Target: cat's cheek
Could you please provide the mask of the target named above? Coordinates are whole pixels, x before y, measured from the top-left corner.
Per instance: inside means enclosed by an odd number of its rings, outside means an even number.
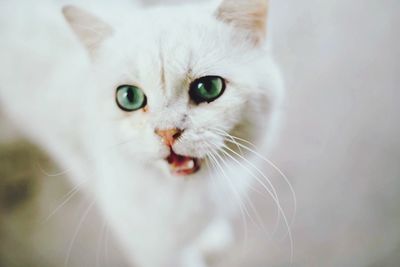
[[[147,124],[145,119],[138,116],[136,118],[128,117],[113,119],[109,119],[108,125],[101,134],[103,142],[115,147],[125,157],[132,160],[136,159],[145,160],[152,158],[156,158],[161,153],[160,149],[159,140],[155,137],[153,132]]]

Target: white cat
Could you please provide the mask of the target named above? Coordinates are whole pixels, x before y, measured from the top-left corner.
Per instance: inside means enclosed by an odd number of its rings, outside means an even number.
[[[41,25],[35,21],[27,27],[22,13],[4,4],[1,26],[14,28],[1,44],[1,59],[0,99],[2,109],[31,139],[45,147],[67,172],[75,184],[84,188],[104,215],[132,263],[144,267],[177,266],[194,267],[207,266],[206,259],[209,253],[222,252],[233,240],[229,220],[241,209],[241,200],[253,182],[271,193],[273,201],[278,202],[273,190],[260,174],[250,154],[245,153],[246,159],[237,159],[244,146],[236,143],[248,140],[259,145],[260,150],[266,152],[278,127],[279,118],[277,108],[283,93],[280,74],[267,49],[266,21],[268,8],[266,0],[225,0],[218,3],[192,4],[185,6],[142,8],[125,5],[101,6],[95,11],[67,5],[59,13],[42,10]]]

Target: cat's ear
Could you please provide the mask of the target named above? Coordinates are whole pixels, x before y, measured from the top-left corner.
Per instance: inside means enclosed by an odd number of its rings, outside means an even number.
[[[218,19],[224,22],[228,23],[241,30],[248,34],[250,38],[256,45],[262,43],[266,36],[266,26],[268,11],[268,0],[223,0],[218,9],[216,15]]]
[[[71,27],[74,32],[85,47],[91,53],[106,39],[112,35],[113,31],[112,27],[94,15],[93,15],[88,12],[74,6],[70,5],[63,7],[62,11],[65,18]]]

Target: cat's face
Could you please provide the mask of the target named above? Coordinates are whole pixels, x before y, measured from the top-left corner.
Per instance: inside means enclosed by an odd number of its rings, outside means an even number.
[[[106,122],[107,127],[102,128],[105,144],[119,144],[124,147],[120,151],[129,159],[147,162],[161,162],[175,175],[190,175],[202,169],[203,159],[209,154],[223,147],[227,132],[248,139],[269,124],[273,106],[280,89],[276,70],[262,44],[264,29],[251,26],[247,17],[246,24],[241,25],[240,20],[230,23],[231,13],[224,14],[227,3],[223,3],[216,11],[208,6],[174,7],[138,11],[125,19],[123,27],[113,27],[94,17],[86,19],[86,23],[92,23],[93,32],[102,33],[88,37],[88,32],[77,29],[82,23],[72,24],[91,53],[93,64],[96,89],[91,94],[101,117],[101,123]],[[64,11],[68,19],[91,16],[73,7]],[[254,12],[248,16],[258,16]]]

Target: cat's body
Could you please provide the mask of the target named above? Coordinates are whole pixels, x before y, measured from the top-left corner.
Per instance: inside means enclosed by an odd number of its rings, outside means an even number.
[[[0,82],[0,99],[3,110],[28,136],[48,150],[76,185],[82,187],[93,201],[88,210],[94,205],[100,209],[132,263],[145,267],[171,266],[194,267],[205,266],[206,253],[222,252],[232,239],[229,220],[241,209],[240,203],[253,180],[263,178],[238,163],[234,156],[211,154],[212,163],[203,159],[212,151],[224,148],[227,133],[260,144],[260,148],[264,148],[278,127],[276,107],[282,93],[281,78],[264,44],[266,1],[226,1],[222,4],[207,4],[147,9],[134,8],[128,5],[111,11],[106,5],[103,14],[111,14],[110,19],[95,16],[73,7],[64,8],[65,21],[60,9],[40,10],[28,24],[23,11],[13,15],[19,22],[11,21],[7,15],[1,17],[3,27],[12,27],[15,31],[8,31],[7,42],[1,44],[3,73]],[[189,97],[188,87],[194,80],[207,75],[218,75],[227,80],[227,87],[223,96],[214,102],[195,105]],[[121,111],[115,103],[115,89],[122,84],[133,84],[145,91],[148,101],[146,109],[132,113]],[[201,169],[186,177],[172,175],[166,159],[171,149],[182,155],[202,159]],[[157,133],[158,129],[182,129],[182,134],[169,149]],[[226,148],[230,154],[240,152],[232,144]],[[81,41],[79,43],[67,26],[67,20]],[[13,9],[10,4],[3,12],[10,14]]]
[[[263,231],[253,226],[251,219],[257,220],[247,199],[242,199],[252,216],[243,215],[248,219],[248,239],[237,238],[234,247],[222,261],[210,266],[305,266],[344,267],[398,266],[400,261],[399,206],[399,114],[399,60],[393,55],[399,55],[398,29],[393,25],[399,25],[399,2],[366,0],[344,1],[306,1],[287,0],[273,2],[269,34],[274,36],[274,53],[282,64],[288,89],[281,109],[285,117],[277,148],[269,153],[261,146],[257,149],[274,160],[288,175],[295,188],[299,204],[295,222],[292,227],[294,242],[293,264],[290,264],[288,238],[283,242],[268,239]],[[79,84],[79,75],[84,76],[91,66],[84,49],[69,29],[61,13],[61,6],[47,11],[43,2],[0,0],[0,67],[0,109],[33,140],[50,152],[60,165],[56,170],[49,169],[31,147],[9,144],[1,146],[0,189],[0,265],[9,267],[22,266],[132,266],[125,263],[126,257],[135,262],[134,250],[125,243],[125,256],[122,252],[122,242],[113,242],[118,224],[108,225],[102,230],[103,218],[96,217],[98,202],[88,210],[93,197],[86,189],[94,189],[95,183],[82,184],[78,193],[74,190],[79,183],[79,173],[76,168],[79,163],[93,169],[89,164],[97,160],[80,152],[90,149],[79,144],[94,142],[94,138],[78,139],[85,112],[80,108],[88,104],[80,96],[84,86]],[[265,225],[266,230],[273,230],[275,215],[271,199],[251,190],[252,200]],[[106,9],[96,2],[92,7],[76,1],[77,5],[109,21],[107,15],[118,14],[113,1]],[[236,201],[222,175],[214,175],[215,180],[225,185],[219,204],[223,207]],[[123,149],[115,145],[114,140],[103,144],[96,149],[108,151],[110,158]],[[244,233],[246,228],[241,225],[240,208],[236,208],[236,234]],[[285,194],[280,186],[278,191],[283,205],[292,206],[290,195]],[[65,185],[59,171],[74,180],[70,188]],[[184,225],[173,233],[182,240],[181,230],[189,225]],[[177,0],[142,0],[146,2],[180,2]],[[141,9],[124,8],[132,16]],[[1,122],[0,135],[14,136],[6,132]],[[270,141],[270,131],[266,131],[264,141]],[[78,145],[72,146],[66,141],[79,140]],[[200,179],[188,179],[193,183],[201,184]],[[65,84],[68,90],[59,89],[58,84]],[[197,237],[202,236],[202,231],[192,231]],[[195,247],[192,238],[186,247]],[[173,221],[178,212],[174,212],[168,222]],[[182,181],[182,176],[168,181]],[[229,229],[221,222],[219,229]],[[214,207],[205,202],[202,208]],[[190,222],[198,224],[199,216]],[[183,35],[179,43],[187,42]],[[53,214],[44,224],[40,222]],[[59,99],[54,104],[48,99]],[[155,227],[149,224],[146,231]],[[65,148],[79,147],[71,151]],[[95,178],[94,173],[87,177]]]

